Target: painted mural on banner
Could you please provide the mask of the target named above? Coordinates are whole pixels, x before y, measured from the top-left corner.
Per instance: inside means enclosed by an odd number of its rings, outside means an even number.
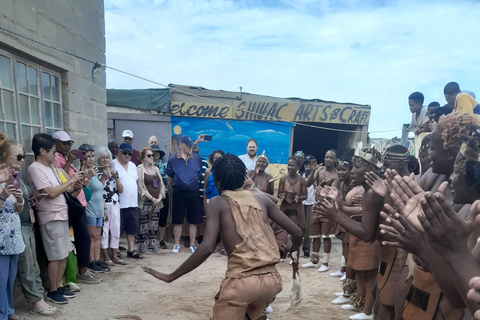
[[[187,119],[182,117],[175,117],[171,117],[172,136],[188,135],[195,141],[200,134],[212,135],[212,141],[203,142],[199,144],[199,153],[202,158],[207,159],[210,153],[218,149],[222,150],[226,153],[234,154],[239,156],[246,153],[246,147],[248,139],[253,138],[258,141],[258,155],[265,150],[266,154],[269,158],[270,163],[288,163],[291,132],[292,125],[285,123],[257,121],[245,121],[226,119],[225,120],[217,119],[210,121],[206,124],[203,118],[199,118],[191,117]]]
[[[178,116],[221,119],[257,121],[280,121],[303,122],[330,123],[352,125],[368,125],[370,117],[371,110],[370,106],[365,106],[350,104],[342,104],[326,102],[305,103],[293,102],[265,102],[243,101],[233,101],[233,106],[207,104],[203,105],[194,103],[176,102],[171,103],[169,113],[173,116]]]

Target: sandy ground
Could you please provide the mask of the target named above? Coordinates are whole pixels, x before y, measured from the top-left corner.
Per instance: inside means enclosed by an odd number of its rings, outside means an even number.
[[[163,272],[171,272],[190,256],[189,249],[182,246],[180,254],[173,254],[169,249],[157,254],[150,253],[142,260],[125,259],[129,264],[125,266],[114,266],[110,272],[102,274],[103,282],[97,285],[80,284],[81,290],[68,304],[59,306],[60,312],[51,318],[60,319],[110,319],[122,315],[135,315],[144,320],[165,319],[186,319],[191,320],[208,319],[213,299],[218,289],[225,272],[227,257],[215,253],[199,268],[170,284],[163,283],[142,271],[141,266],[146,265]],[[282,306],[289,302],[287,294],[290,288],[292,270],[287,261],[276,265],[283,279],[283,290],[272,305],[274,312],[269,315],[269,319],[347,319],[353,312],[344,311],[330,303],[335,297],[333,293],[341,291],[341,284],[338,278],[329,277],[329,273],[339,269],[340,263],[341,242],[334,238],[330,264],[330,270],[326,273],[320,273],[315,269],[301,269],[300,274],[303,289],[307,295],[301,305],[294,311],[282,312]],[[16,313],[30,319],[47,319],[46,317],[29,314],[30,306],[21,295],[15,300]],[[301,257],[300,263],[306,263],[309,259]]]

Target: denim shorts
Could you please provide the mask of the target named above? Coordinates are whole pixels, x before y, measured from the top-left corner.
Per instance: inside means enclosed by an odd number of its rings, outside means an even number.
[[[88,227],[96,226],[97,227],[102,227],[103,225],[103,216],[102,218],[88,217],[87,215],[86,220],[87,218],[87,223]]]

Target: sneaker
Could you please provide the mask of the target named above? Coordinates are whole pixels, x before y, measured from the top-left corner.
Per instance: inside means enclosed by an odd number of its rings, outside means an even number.
[[[57,291],[49,292],[47,295],[45,299],[45,300],[58,304],[67,304],[68,302],[67,298],[66,298],[56,290]]]
[[[168,248],[164,240],[161,240],[160,243],[160,248],[163,249],[168,249]]]
[[[320,268],[319,267],[318,272],[325,272],[329,270],[329,266],[327,266],[322,264]]]
[[[338,297],[330,302],[332,303],[330,304],[336,305],[349,304],[351,302],[350,298],[347,298],[342,295],[343,296]]]
[[[73,298],[76,296],[73,292],[67,290],[63,287],[59,287],[57,290],[57,292],[64,296],[64,297],[68,299]]]
[[[304,252],[304,256],[302,257],[307,258],[311,257],[310,256],[310,253],[308,252]]]
[[[335,293],[335,296],[339,297],[344,295],[344,292],[339,292]]]
[[[349,317],[349,319],[354,320],[373,320],[373,314],[369,315],[364,314],[366,313],[361,312]]]
[[[307,268],[318,268],[318,264],[315,264],[310,261],[308,263],[300,265],[302,266],[300,267]]]
[[[335,271],[337,272],[331,273],[328,275],[331,277],[341,277],[345,274],[339,270]]]
[[[99,278],[93,275],[93,274],[88,268],[87,271],[83,274],[81,275],[77,274],[77,280],[79,283],[92,284],[98,284],[101,282],[101,278]]]
[[[344,281],[346,278],[346,274],[345,274],[340,278],[339,279],[340,281]]]
[[[172,248],[172,253],[179,253],[180,246],[179,245],[175,245],[173,249]]]
[[[268,314],[273,312],[273,307],[272,309],[271,305],[268,305],[266,309],[265,308],[265,313]]]
[[[71,282],[70,282],[65,285],[65,286],[68,291],[75,292],[79,292],[81,290],[79,286],[78,285],[78,284]]]
[[[190,246],[190,250],[192,254],[193,253],[196,251],[196,247],[194,246]]]
[[[160,251],[158,247],[159,246],[154,245],[149,247],[151,248],[150,249],[155,253],[160,253]]]
[[[104,269],[97,265],[95,261],[94,261],[90,263],[88,267],[92,272],[97,273],[104,273],[105,271]]]
[[[341,308],[342,310],[351,311],[359,312],[361,310],[359,310],[352,305],[350,304],[344,304],[346,305],[342,305]]]

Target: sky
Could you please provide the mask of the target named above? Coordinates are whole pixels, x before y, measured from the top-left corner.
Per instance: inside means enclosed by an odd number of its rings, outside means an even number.
[[[456,80],[462,90],[472,91],[480,98],[480,1],[452,1],[308,0],[209,0],[105,0],[106,52],[107,65],[165,85],[170,83],[203,87],[214,90],[240,91],[239,86],[245,92],[284,98],[295,97],[371,105],[372,111],[369,127],[370,137],[375,138],[401,137],[402,123],[411,123],[411,114],[408,107],[408,95],[417,90],[425,95],[425,105],[433,101],[445,104],[443,89],[446,83]],[[125,89],[158,88],[162,86],[119,73],[107,68],[107,88]]]

